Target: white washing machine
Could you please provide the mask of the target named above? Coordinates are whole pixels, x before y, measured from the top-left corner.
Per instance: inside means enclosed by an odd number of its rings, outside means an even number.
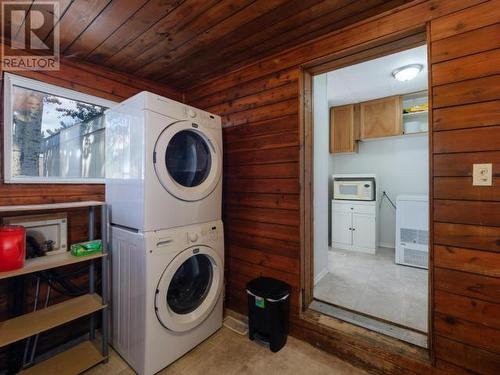
[[[223,310],[223,273],[224,269],[223,226],[221,220],[213,222],[174,229],[144,233],[131,231],[115,226],[111,228],[112,240],[112,344],[115,349],[130,365],[137,373],[149,375],[156,373],[170,364],[214,333],[222,326]]]
[[[111,223],[143,231],[157,230],[212,221],[221,219],[222,173],[222,134],[220,117],[169,99],[147,92],[143,92],[106,111],[106,199],[111,208]]]

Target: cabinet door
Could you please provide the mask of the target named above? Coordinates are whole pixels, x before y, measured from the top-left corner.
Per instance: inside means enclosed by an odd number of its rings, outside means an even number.
[[[352,243],[352,214],[349,212],[344,212],[332,211],[332,243],[336,243],[350,246]]]
[[[344,105],[346,106],[332,107],[330,110],[330,153],[357,152],[357,141],[359,138],[359,105]]]
[[[375,215],[356,213],[352,214],[352,225],[353,231],[352,235],[353,241],[353,246],[356,247],[375,249],[376,245],[376,228]]]
[[[377,138],[400,135],[402,134],[402,119],[401,98],[398,96],[394,96],[361,103],[360,106],[360,112],[361,122],[360,126],[361,132],[361,139]]]

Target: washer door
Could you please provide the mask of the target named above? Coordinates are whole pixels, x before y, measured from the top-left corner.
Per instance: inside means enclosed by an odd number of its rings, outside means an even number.
[[[160,323],[166,328],[176,332],[183,332],[194,328],[204,321],[212,311],[218,301],[223,285],[223,262],[217,253],[209,247],[203,246],[196,246],[187,249],[177,255],[164,271],[157,287],[155,298],[155,310]]]
[[[220,180],[222,164],[222,156],[216,141],[211,139],[209,135],[200,131],[198,125],[187,121],[181,121],[169,125],[160,135],[155,145],[153,160],[156,174],[163,187],[171,194],[177,198],[186,201],[198,201],[209,195],[215,188]]]

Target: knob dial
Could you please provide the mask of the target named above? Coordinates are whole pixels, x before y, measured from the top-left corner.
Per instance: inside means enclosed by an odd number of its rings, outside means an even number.
[[[196,116],[196,112],[194,110],[190,109],[189,110],[188,108],[187,113],[190,118],[195,118]]]
[[[187,236],[189,236],[189,240],[192,242],[196,242],[198,239],[198,233],[191,233]]]

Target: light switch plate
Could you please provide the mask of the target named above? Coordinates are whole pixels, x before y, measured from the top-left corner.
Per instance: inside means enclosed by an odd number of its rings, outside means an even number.
[[[493,164],[490,163],[486,164],[473,164],[473,186],[492,186],[492,165]]]

